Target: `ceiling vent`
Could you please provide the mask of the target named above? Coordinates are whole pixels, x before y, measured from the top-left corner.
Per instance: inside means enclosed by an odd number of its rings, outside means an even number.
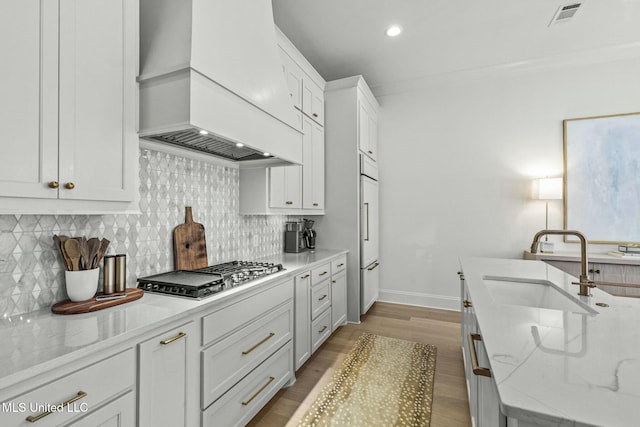
[[[569,21],[573,17],[574,17],[577,12],[581,6],[584,2],[574,3],[562,6],[559,7],[549,25],[550,26],[555,24]]]

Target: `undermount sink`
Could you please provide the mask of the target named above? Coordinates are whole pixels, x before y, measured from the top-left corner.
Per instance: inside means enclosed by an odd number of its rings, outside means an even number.
[[[594,310],[586,304],[570,295],[555,286],[552,282],[545,280],[515,278],[495,276],[484,276],[483,280],[486,287],[494,301],[499,304],[523,306],[558,310],[586,314],[597,314],[598,312]]]

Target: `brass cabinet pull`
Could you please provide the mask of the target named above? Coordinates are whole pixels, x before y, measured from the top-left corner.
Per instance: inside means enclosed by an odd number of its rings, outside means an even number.
[[[318,116],[318,114],[316,113],[312,113],[312,116],[317,118]]]
[[[374,265],[366,269],[369,271],[372,271],[373,270],[379,266],[379,263],[376,262]]]
[[[313,203],[313,207],[314,206],[316,207],[320,205],[317,203]]]
[[[59,188],[59,182],[57,181],[50,181],[48,185],[49,188],[55,189]]]
[[[61,407],[67,406],[87,396],[87,393],[83,391],[78,391],[76,395],[72,398],[58,405],[53,406],[56,407],[63,406]],[[26,421],[33,423],[51,414],[54,411],[47,411],[35,416],[30,416],[26,417]]]
[[[72,182],[67,182],[64,186],[66,189],[71,190],[75,188],[75,184]]]
[[[344,263],[341,263],[337,265],[338,268],[344,266]]]
[[[301,279],[306,279],[310,277],[310,274],[305,274],[307,275],[301,276]]]
[[[293,203],[293,201],[286,201],[287,206],[288,205],[292,205]]]
[[[318,301],[322,301],[324,299],[329,295],[325,294],[323,296],[318,299]]]
[[[320,333],[324,332],[327,328],[329,326],[324,325],[322,329],[317,332]]]
[[[247,350],[243,351],[242,350],[242,355],[247,355],[263,344],[275,335],[275,333],[271,332],[269,335]]]
[[[465,299],[463,302],[463,306],[466,308],[468,308],[472,306],[472,305],[471,301]]]
[[[319,273],[319,276],[323,276],[327,274],[329,272],[325,271],[321,273]]]
[[[332,283],[335,283],[333,284],[337,283],[336,280],[332,280]]]
[[[368,151],[369,154],[373,154],[373,151],[369,150]]]
[[[482,338],[480,334],[468,333],[468,341],[471,357],[472,370],[475,375],[480,376],[492,377],[490,369],[486,368],[480,367],[478,363],[477,354],[475,346],[475,341],[482,341]]]
[[[174,337],[171,338],[166,340],[160,341],[160,344],[165,345],[167,345],[186,336],[187,334],[183,332],[180,332],[179,334]]]
[[[265,384],[257,391],[246,401],[241,402],[243,406],[247,406],[267,387],[274,379],[275,381],[275,377],[269,377],[269,379],[266,384]]]

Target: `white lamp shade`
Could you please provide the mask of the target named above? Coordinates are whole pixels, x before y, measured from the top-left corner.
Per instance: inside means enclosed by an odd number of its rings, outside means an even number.
[[[562,199],[563,195],[563,190],[562,185],[563,183],[562,178],[540,178],[535,180],[536,188],[534,192],[534,198],[541,200],[553,200]]]

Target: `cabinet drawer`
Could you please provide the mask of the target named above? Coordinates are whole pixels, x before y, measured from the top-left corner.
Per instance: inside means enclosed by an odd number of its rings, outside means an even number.
[[[311,333],[312,343],[312,353],[314,353],[318,348],[331,334],[331,310],[329,309],[312,323]]]
[[[312,285],[315,285],[329,278],[331,270],[331,263],[327,263],[311,270]]]
[[[332,261],[331,264],[331,274],[334,275],[346,269],[346,256],[342,256],[337,259]]]
[[[210,404],[216,400],[243,377],[266,359],[277,349],[292,338],[293,316],[293,303],[289,303],[228,337],[220,341],[202,352],[202,408],[206,408]]]
[[[132,348],[91,365],[36,389],[3,403],[4,409],[10,407],[16,410],[5,410],[2,414],[2,425],[11,426],[23,426],[34,425],[26,418],[31,417],[35,418],[62,404],[62,408],[42,417],[38,421],[37,426],[57,426],[67,422],[73,418],[83,414],[82,410],[90,410],[128,388],[133,388],[135,380],[135,354]]]
[[[326,281],[325,283],[317,286],[312,287],[311,302],[311,318],[314,319],[316,318],[329,307],[331,306],[331,281]]]
[[[261,365],[245,377],[237,384],[202,413],[202,426],[207,427],[232,426],[244,426],[293,375],[292,363],[293,355],[291,341],[274,354]]]
[[[203,317],[203,330],[202,345],[204,346],[242,326],[250,323],[255,319],[263,315],[267,312],[287,301],[293,299],[293,279],[290,279],[267,290],[260,292],[240,301],[224,307],[220,307],[217,311]]]

